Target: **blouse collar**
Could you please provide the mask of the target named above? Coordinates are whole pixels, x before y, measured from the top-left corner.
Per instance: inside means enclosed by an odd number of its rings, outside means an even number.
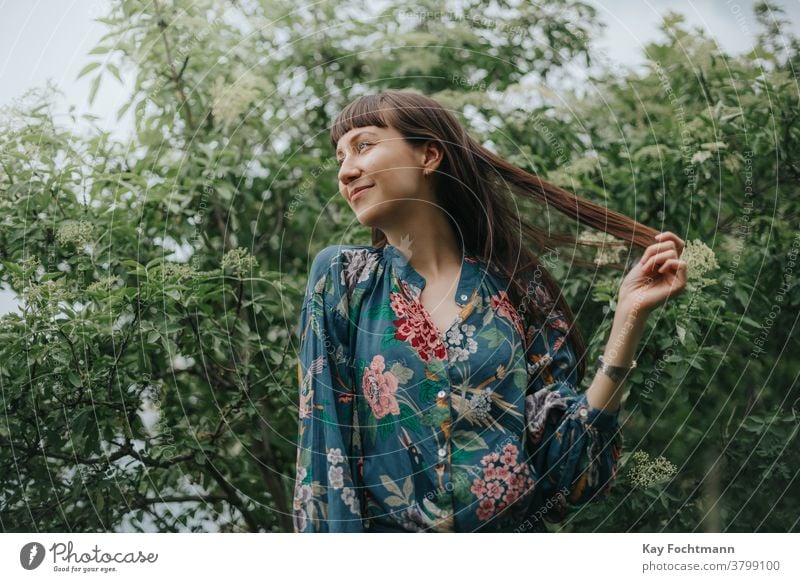
[[[399,279],[406,282],[417,300],[426,284],[426,279],[414,269],[400,250],[387,242],[383,248],[383,256]],[[462,259],[461,270],[458,283],[454,297],[455,303],[460,306],[464,306],[472,301],[477,293],[481,278],[480,260],[468,254],[462,253]]]

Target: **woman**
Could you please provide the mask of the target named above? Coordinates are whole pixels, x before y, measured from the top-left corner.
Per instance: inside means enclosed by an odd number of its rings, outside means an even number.
[[[686,263],[678,259],[685,244],[673,232],[661,233],[574,196],[503,160],[473,140],[454,116],[429,97],[406,91],[388,91],[355,100],[340,113],[330,133],[339,166],[339,189],[361,224],[372,228],[372,246],[342,245],[325,247],[313,260],[298,329],[300,401],[294,523],[296,531],[384,532],[546,531],[542,520],[561,521],[569,510],[608,494],[621,448],[618,418],[624,377],[631,366],[649,312],[685,287]],[[531,248],[570,238],[546,234],[517,216],[514,196],[530,197],[581,222],[647,249],[621,285],[612,331],[588,391],[577,393],[585,371],[584,344],[567,303]]]

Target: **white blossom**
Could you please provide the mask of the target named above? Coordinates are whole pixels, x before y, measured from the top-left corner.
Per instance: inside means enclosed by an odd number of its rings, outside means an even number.
[[[343,471],[343,466],[330,466],[328,472],[328,478],[330,487],[334,489],[339,489],[344,486]]]
[[[328,462],[332,465],[336,465],[343,462],[344,458],[341,452],[340,448],[332,448],[328,450],[327,457]]]
[[[579,238],[579,242],[594,243],[598,244],[596,254],[593,262],[599,266],[616,263],[620,261],[620,255],[625,249],[625,244],[608,233],[602,232],[584,231]]]
[[[358,499],[355,494],[355,492],[352,488],[348,487],[343,487],[342,492],[341,499],[347,504],[352,513],[356,514],[360,514],[360,504]]]
[[[245,71],[239,75],[233,83],[228,83],[223,77],[217,78],[210,90],[212,98],[212,115],[226,127],[237,121],[242,113],[246,112],[251,104],[259,95],[261,82],[258,77],[249,71]]]
[[[92,241],[92,224],[86,221],[74,222],[75,221],[66,223],[59,228],[56,234],[57,241],[61,244],[72,244],[80,248]]]
[[[642,488],[650,487],[656,484],[671,478],[676,474],[677,470],[676,466],[662,456],[652,460],[646,451],[636,451],[631,455],[632,462],[632,466],[629,471],[629,475],[632,483],[636,486]]]
[[[706,273],[719,268],[719,266],[714,251],[706,245],[701,240],[687,241],[680,259],[687,263],[687,281],[695,286],[699,287],[714,283],[716,279],[703,277]]]

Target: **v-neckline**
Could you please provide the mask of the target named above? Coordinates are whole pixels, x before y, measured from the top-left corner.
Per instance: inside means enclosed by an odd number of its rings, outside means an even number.
[[[471,274],[468,270],[475,259],[470,259],[466,253],[462,252],[461,264],[453,300],[460,309],[446,329],[440,330],[429,312],[423,304],[420,298],[426,284],[426,279],[414,269],[401,251],[387,242],[383,248],[384,256],[390,260],[393,267],[399,270],[405,280],[417,289],[410,290],[411,298],[417,304],[437,335],[442,344],[447,344],[447,334],[460,320],[466,306],[474,299],[475,289],[468,289],[468,285],[473,285]]]
[[[455,316],[447,327],[441,332],[429,310],[428,311],[421,300],[421,295],[424,290],[424,286],[420,288],[420,293],[415,299],[421,310],[425,315],[436,332],[443,344],[446,344],[446,335],[458,321],[465,307],[457,302],[455,304],[459,309]],[[462,257],[462,262],[457,279],[455,295],[457,296],[465,266],[464,267],[465,262]]]
[[[392,267],[402,275],[401,279],[405,280],[415,287],[412,291],[418,291],[415,295],[417,301],[426,284],[425,278],[416,271],[400,250],[387,242],[383,248],[384,257],[389,261]],[[455,292],[452,298],[461,309],[471,300],[477,285],[475,281],[474,264],[478,261],[462,251],[461,265]]]

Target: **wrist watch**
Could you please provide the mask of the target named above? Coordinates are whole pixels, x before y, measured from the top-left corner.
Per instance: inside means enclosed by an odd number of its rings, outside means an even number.
[[[637,365],[635,358],[632,362],[630,367],[618,366],[613,366],[608,364],[603,360],[603,356],[601,354],[598,358],[597,370],[601,371],[614,381],[619,382],[624,380],[630,370],[634,369]]]

